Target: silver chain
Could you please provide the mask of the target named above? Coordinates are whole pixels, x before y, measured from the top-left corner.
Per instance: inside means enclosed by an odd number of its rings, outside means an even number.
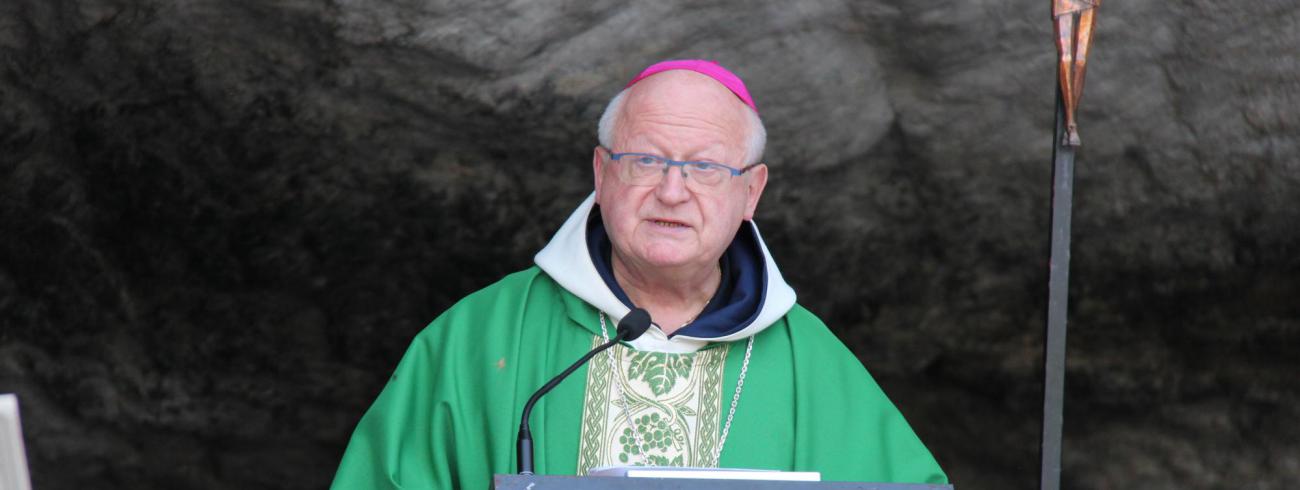
[[[720,467],[721,450],[726,442],[730,428],[743,387],[751,355],[754,342],[754,336],[749,336],[745,354],[736,387],[726,421],[719,440],[718,447],[715,454],[715,460]]]
[[[716,464],[720,465],[721,453],[726,442],[742,391],[754,343],[754,336],[749,336],[747,344],[745,354],[727,417],[720,435],[718,445],[714,455]],[[645,447],[642,438],[633,421],[627,403],[627,397],[620,384],[616,378],[612,380],[615,385],[622,403],[622,409],[637,446],[639,455],[643,466],[658,466],[651,462],[645,453]],[[617,376],[618,372],[612,348],[607,351],[607,357],[612,378]],[[609,341],[604,313],[602,312],[598,314],[600,321],[602,338],[607,342]]]

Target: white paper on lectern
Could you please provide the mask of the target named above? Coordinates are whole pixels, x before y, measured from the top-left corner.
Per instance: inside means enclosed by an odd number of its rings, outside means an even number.
[[[670,467],[618,466],[605,466],[589,469],[588,476],[643,478],[715,479],[736,480],[799,481],[821,481],[821,476],[819,472],[796,472],[758,469],[726,468]]]
[[[19,416],[17,398],[11,394],[0,394],[0,488],[18,490],[30,490],[30,481]]]

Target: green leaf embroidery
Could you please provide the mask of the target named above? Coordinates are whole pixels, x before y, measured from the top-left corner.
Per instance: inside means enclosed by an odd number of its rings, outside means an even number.
[[[682,355],[651,352],[635,352],[632,356],[628,374],[630,378],[639,379],[647,383],[656,396],[660,396],[671,391],[679,379],[687,378],[691,371],[694,357],[690,355]]]

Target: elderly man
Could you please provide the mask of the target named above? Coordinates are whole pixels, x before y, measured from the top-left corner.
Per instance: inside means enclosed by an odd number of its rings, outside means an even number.
[[[538,474],[584,474],[591,468],[609,465],[659,465],[821,471],[824,479],[889,482],[946,482],[945,474],[863,367],[817,318],[795,303],[795,292],[786,284],[751,220],[769,175],[761,159],[766,134],[744,82],[714,62],[684,60],[659,63],[646,69],[609,103],[599,125],[600,144],[592,153],[595,193],[582,203],[535,259],[537,266],[511,275],[457,303],[417,336],[384,390],[357,427],[335,479],[334,488],[486,488],[492,474],[515,472],[514,440],[522,406],[530,393],[587,351],[611,337],[615,323],[635,306],[648,310],[655,322],[643,336],[602,353],[541,401],[532,416]]]

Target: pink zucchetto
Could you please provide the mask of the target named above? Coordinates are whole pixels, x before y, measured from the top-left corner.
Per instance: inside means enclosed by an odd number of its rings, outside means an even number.
[[[706,75],[725,86],[743,102],[757,113],[758,110],[743,81],[737,76],[716,62],[708,60],[670,60],[653,64],[645,69],[628,83],[627,88],[645,78],[658,73],[671,70],[689,70]]]

